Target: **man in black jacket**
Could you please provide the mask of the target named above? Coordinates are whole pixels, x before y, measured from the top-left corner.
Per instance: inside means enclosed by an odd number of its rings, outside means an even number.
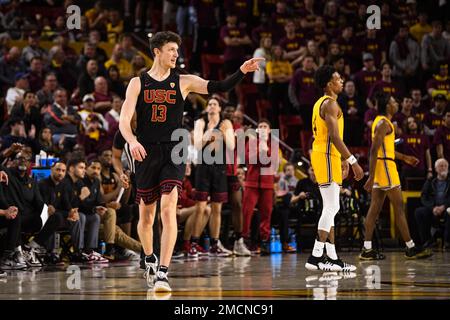
[[[19,241],[20,231],[20,221],[17,217],[18,209],[15,205],[10,205],[11,201],[7,198],[8,176],[5,171],[0,171],[0,228],[6,228],[7,232],[5,242],[5,248],[3,256],[0,263],[0,277],[6,276],[2,269],[25,269],[27,266],[24,260],[20,261],[18,253],[14,252]]]
[[[63,224],[58,226],[58,229],[69,229],[71,234],[71,239],[76,252],[72,258],[73,262],[79,262],[88,261],[81,259],[82,255],[79,253],[82,246],[84,231],[81,227],[80,217],[77,208],[71,208],[69,197],[69,195],[66,190],[66,184],[63,182],[66,175],[66,164],[62,162],[57,162],[52,166],[51,175],[47,178],[39,182],[39,189],[44,202],[48,205],[48,213],[54,215],[58,215]],[[49,262],[55,264],[59,262],[60,258],[56,253],[52,252],[49,256]],[[50,248],[54,248],[50,241]]]
[[[84,159],[75,159],[70,160],[67,165],[68,169],[68,173],[65,179],[67,192],[70,196],[70,200],[69,198],[71,209],[77,207],[81,223],[81,229],[86,231],[86,237],[82,238],[80,247],[85,249],[83,254],[90,262],[97,263],[104,263],[108,261],[94,250],[98,247],[98,238],[100,223],[100,218],[99,214],[104,211],[106,212],[106,208],[102,209],[98,205],[101,201],[96,193],[91,190],[97,190],[100,194],[100,182],[97,180],[97,188],[92,186],[91,184],[85,185],[86,167],[86,163]]]
[[[62,217],[48,212],[48,218],[44,225],[42,224],[41,215],[45,204],[40,193],[37,182],[28,175],[31,165],[31,153],[21,150],[16,156],[11,168],[5,169],[8,176],[9,182],[7,193],[11,203],[18,207],[18,212],[17,219],[19,219],[21,232],[25,232],[30,234],[34,234],[34,238],[28,243],[24,245],[23,252],[24,257],[28,266],[33,267],[40,267],[42,264],[37,257],[38,254],[44,254],[47,252],[44,246],[62,223]],[[21,253],[20,238],[16,250]]]
[[[448,212],[450,205],[450,177],[448,173],[448,160],[441,158],[435,162],[435,169],[438,177],[432,179],[428,179],[425,183],[422,190],[421,200],[423,207],[417,208],[415,211],[415,216],[421,239],[425,246],[431,246],[433,242],[433,235],[437,227],[442,223],[444,223],[444,239],[446,249],[450,248],[450,213]]]

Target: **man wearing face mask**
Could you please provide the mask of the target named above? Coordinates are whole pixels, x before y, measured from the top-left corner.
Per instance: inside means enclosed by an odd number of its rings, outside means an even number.
[[[37,182],[28,175],[31,165],[31,154],[25,151],[20,151],[16,156],[11,168],[6,169],[9,179],[8,193],[12,201],[18,208],[18,213],[17,218],[20,219],[21,231],[34,235],[33,239],[28,244],[24,244],[23,251],[19,241],[14,251],[22,252],[28,266],[31,267],[40,267],[42,264],[36,255],[45,254],[47,251],[44,246],[57,229],[63,222],[62,216],[56,215],[52,211],[48,211],[48,219],[42,227],[41,213],[44,206],[44,202],[40,193]]]

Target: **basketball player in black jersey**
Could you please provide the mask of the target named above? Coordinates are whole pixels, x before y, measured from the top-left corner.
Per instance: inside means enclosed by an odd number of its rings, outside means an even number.
[[[194,132],[194,144],[197,152],[201,152],[201,161],[196,168],[195,184],[196,216],[192,233],[191,244],[188,254],[189,258],[197,258],[199,248],[198,241],[209,219],[211,243],[209,255],[217,257],[227,257],[232,255],[232,252],[223,247],[219,239],[221,223],[221,215],[222,203],[226,202],[228,198],[226,167],[226,148],[233,151],[235,147],[235,140],[233,127],[230,120],[221,118],[221,108],[219,100],[215,98],[209,98],[207,102],[207,117],[198,119],[195,123]],[[211,216],[207,217],[207,209],[206,211],[208,197],[210,197],[211,203]],[[206,159],[210,154],[212,159]]]
[[[171,291],[167,276],[170,262],[177,235],[176,208],[185,169],[185,164],[178,165],[174,164],[171,158],[171,151],[178,142],[171,141],[171,135],[177,129],[182,128],[182,122],[184,101],[189,93],[209,94],[228,91],[243,79],[246,73],[255,71],[259,69],[258,63],[264,58],[253,58],[243,63],[241,67],[232,75],[221,81],[208,81],[194,75],[181,75],[174,70],[178,56],[178,50],[182,40],[178,35],[169,31],[157,32],[150,40],[150,50],[154,58],[152,69],[138,77],[132,78],[127,88],[126,97],[121,111],[119,127],[125,139],[129,144],[132,156],[136,160],[136,172],[137,194],[136,200],[139,205],[140,218],[138,226],[138,233],[144,249],[146,270],[145,275],[148,285],[158,291]],[[161,211],[161,217],[163,228],[161,239],[161,253],[159,265],[157,257],[153,254],[152,229],[158,199],[160,199]],[[137,114],[137,122],[136,137],[132,132],[130,123],[135,110]]]

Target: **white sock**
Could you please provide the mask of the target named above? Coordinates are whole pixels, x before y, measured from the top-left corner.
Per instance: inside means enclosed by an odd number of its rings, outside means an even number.
[[[364,248],[368,250],[372,249],[372,241],[364,241]]]
[[[411,240],[407,242],[406,243],[407,248],[409,248],[409,249],[415,246],[414,242],[415,241]]]
[[[324,242],[321,242],[317,240],[315,240],[315,242],[312,254],[315,257],[321,257],[323,254],[323,252],[325,244]]]
[[[333,260],[337,260],[338,258],[335,247],[335,245],[331,243],[327,242],[326,243],[326,248],[327,256]]]

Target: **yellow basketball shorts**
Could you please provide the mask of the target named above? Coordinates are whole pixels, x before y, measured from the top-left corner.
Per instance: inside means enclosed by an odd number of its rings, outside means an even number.
[[[342,185],[342,162],[341,157],[325,153],[312,151],[311,156],[311,163],[319,186],[324,187],[329,185],[333,182],[337,183],[338,185]]]
[[[378,188],[388,190],[398,186],[400,186],[400,180],[396,164],[394,160],[388,159],[377,159],[374,182],[374,188]]]

